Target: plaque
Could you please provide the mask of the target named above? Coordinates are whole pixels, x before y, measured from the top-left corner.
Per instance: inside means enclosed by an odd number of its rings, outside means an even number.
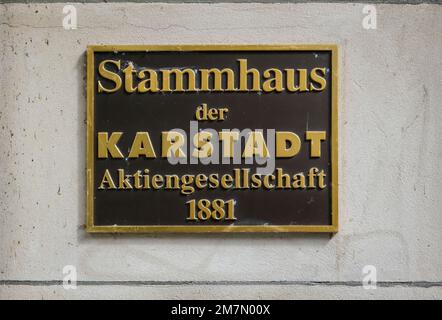
[[[338,182],[337,47],[333,45],[139,45],[133,46],[95,45],[87,48],[87,231],[104,233],[201,232],[325,232],[334,233],[338,231]]]

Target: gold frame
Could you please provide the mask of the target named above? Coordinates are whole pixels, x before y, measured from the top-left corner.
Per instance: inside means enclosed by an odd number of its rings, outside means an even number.
[[[300,232],[333,233],[338,232],[338,106],[338,46],[333,44],[322,44],[318,45],[91,45],[87,47],[87,206],[86,231],[92,233],[211,233],[232,232],[236,233],[243,232]],[[332,96],[331,101],[332,105],[331,126],[332,139],[331,143],[332,179],[332,225],[286,225],[256,226],[252,225],[228,226],[178,226],[172,225],[138,226],[125,225],[121,226],[94,226],[94,190],[93,186],[94,168],[94,76],[95,69],[94,64],[94,52],[107,52],[110,51],[330,51],[332,55]]]

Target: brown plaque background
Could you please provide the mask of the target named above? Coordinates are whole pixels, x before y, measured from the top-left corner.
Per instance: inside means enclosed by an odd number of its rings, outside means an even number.
[[[88,50],[88,216],[87,220],[88,232],[146,232],[163,231],[176,232],[245,231],[249,232],[276,231],[300,231],[337,232],[337,119],[336,110],[337,54],[335,46],[132,46],[90,46]],[[327,187],[322,190],[225,190],[221,189],[196,191],[187,197],[176,190],[97,190],[106,168],[113,173],[121,167],[129,173],[148,168],[151,174],[165,174],[232,173],[233,168],[256,168],[256,165],[193,165],[171,165],[164,158],[148,159],[98,159],[96,155],[96,136],[99,131],[120,131],[124,133],[118,144],[119,148],[127,152],[137,131],[148,131],[157,155],[161,149],[161,132],[180,127],[188,133],[189,120],[194,120],[195,108],[202,103],[207,103],[209,107],[229,106],[228,118],[224,121],[199,121],[199,128],[228,129],[275,129],[279,131],[293,131],[303,139],[306,130],[326,130],[328,139],[322,143],[321,158],[310,158],[308,144],[303,140],[300,154],[291,159],[276,159],[276,166],[291,174],[307,171],[314,166],[325,170]],[[327,86],[324,91],[312,93],[241,93],[233,92],[129,94],[122,90],[109,94],[97,94],[97,66],[104,59],[118,59],[122,61],[122,69],[130,60],[136,66],[154,69],[171,68],[232,68],[238,76],[238,66],[236,59],[248,58],[248,67],[262,71],[269,68],[305,68],[326,67],[330,71],[326,74]],[[186,222],[189,199],[236,199],[235,215],[237,219],[234,224],[224,221]]]

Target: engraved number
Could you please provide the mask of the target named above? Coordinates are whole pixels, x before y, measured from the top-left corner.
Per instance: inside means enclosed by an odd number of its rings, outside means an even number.
[[[215,199],[211,201],[206,199],[202,199],[198,200],[193,199],[186,202],[189,208],[188,216],[186,220],[193,221],[205,221],[209,219],[217,220],[218,221],[223,219],[231,221],[236,220],[234,213],[235,203],[233,199],[228,200],[226,201],[222,199]]]

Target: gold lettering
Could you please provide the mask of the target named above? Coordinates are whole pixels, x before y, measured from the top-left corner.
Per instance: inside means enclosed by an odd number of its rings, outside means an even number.
[[[162,91],[172,91],[170,84],[171,74],[175,74],[175,88],[173,91],[179,92],[192,91],[196,91],[195,71],[189,68],[181,70],[176,68],[174,69],[166,70],[162,70]],[[188,84],[187,89],[184,89],[184,74],[187,74]]]
[[[138,85],[138,90],[140,93],[151,92],[157,92],[159,91],[158,84],[158,79],[156,71],[148,69],[144,69],[146,70],[143,70],[138,73],[138,77],[145,80],[142,80]],[[146,76],[146,72],[147,74],[147,79]]]
[[[243,158],[247,158],[252,157],[256,155],[262,158],[267,157],[269,156],[269,152],[263,136],[262,132],[256,131],[251,131],[253,132],[249,133],[248,138],[245,145],[243,154]]]
[[[275,91],[280,92],[284,90],[282,83],[282,80],[283,76],[281,70],[273,68],[264,71],[263,75],[267,80],[264,81],[263,86],[263,91],[266,92],[270,92]]]
[[[299,174],[295,174],[293,177],[293,182],[292,184],[293,188],[297,189],[298,188],[306,188],[305,179],[305,178],[304,174],[300,173]]]
[[[277,188],[281,188],[279,189],[286,188],[291,188],[290,181],[290,175],[286,174],[283,174],[283,170],[281,168],[277,168]]]
[[[324,131],[306,131],[306,140],[311,141],[310,146],[310,156],[314,158],[320,157],[321,155],[321,141],[324,141],[326,138],[326,132]]]
[[[276,132],[276,157],[283,158],[289,158],[294,156],[298,154],[300,150],[301,146],[301,141],[298,135],[292,132],[284,132]],[[287,142],[291,143],[289,147],[287,147]]]
[[[271,183],[272,180],[272,183],[275,179],[275,176],[272,174],[268,175],[264,175],[263,180],[263,184],[265,188],[270,189],[274,188],[274,184]]]
[[[326,69],[324,68],[315,68],[311,70],[310,75],[311,80],[321,86],[317,87],[316,87],[312,84],[314,83],[310,83],[310,90],[313,91],[321,91],[325,89],[326,85],[326,81],[324,77],[326,72]],[[321,72],[322,74],[322,76],[317,73]]]
[[[123,133],[121,132],[114,132],[112,133],[110,138],[108,138],[108,133],[106,132],[98,132],[98,158],[108,158],[108,153],[110,153],[112,158],[124,158],[123,154],[122,154],[117,145],[117,144]]]
[[[307,82],[307,69],[296,69],[298,70],[290,69],[285,69],[285,70],[287,74],[287,90],[291,92],[295,92],[299,91],[303,92],[304,91],[308,91]],[[295,72],[296,70],[298,74],[299,72],[299,85],[297,86],[295,85],[295,81],[296,75],[295,77]]]
[[[261,188],[262,184],[261,176],[258,174],[253,174],[251,178],[252,181],[251,186],[254,190],[255,189]]]
[[[153,176],[152,179],[151,184],[152,182],[152,187],[155,189],[159,189],[163,187],[164,183],[164,179],[162,175],[157,174]]]
[[[184,136],[180,133],[175,131],[170,131],[166,132],[162,132],[162,157],[166,158],[168,157],[181,158],[185,158],[186,156],[183,151],[182,148],[185,142]]]
[[[216,68],[210,69],[200,69],[201,77],[201,91],[222,91],[226,90],[231,91],[235,91],[234,74],[232,69],[227,68],[220,70]],[[214,84],[213,89],[210,89],[210,75],[213,75],[214,80]],[[222,80],[224,74],[227,84],[226,89],[223,89]]]
[[[212,137],[212,133],[207,131],[203,131],[196,133],[193,138],[193,142],[195,147],[192,153],[193,157],[200,158],[206,158],[211,156],[214,148],[212,143],[210,141]]]
[[[108,169],[106,169],[101,183],[98,189],[106,189],[104,185],[105,184],[109,185],[108,186],[108,189],[116,189],[116,187],[111,175]]]
[[[125,173],[124,169],[118,169],[119,177],[119,184],[118,189],[133,189],[132,185],[130,184],[129,180],[131,177],[131,175],[125,175]]]
[[[247,59],[238,59],[239,65],[240,74],[239,79],[240,77],[240,83],[239,90],[242,91],[261,91],[260,78],[260,72],[256,69],[255,68],[249,69],[247,67]],[[248,76],[251,75],[252,77],[252,89],[248,89]]]
[[[199,188],[201,189],[207,187],[207,183],[208,177],[204,174],[198,174],[196,177],[195,181],[195,185]]]
[[[222,153],[223,157],[228,158],[233,158],[234,156],[234,147],[235,143],[239,140],[239,132],[235,131],[223,131],[219,132],[219,140],[222,141]]]
[[[104,87],[100,80],[98,82],[98,91],[99,93],[103,92],[110,93],[118,91],[121,87],[122,83],[122,81],[119,75],[105,68],[107,63],[112,64],[113,64],[118,67],[118,71],[120,68],[120,60],[116,61],[112,60],[103,60],[99,65],[98,71],[99,71],[100,76],[101,76],[106,79],[111,81],[115,84],[114,88],[110,89]]]
[[[133,85],[133,74],[137,72],[135,71],[132,63],[128,63],[130,64],[123,70],[123,72],[125,76],[125,91],[129,93],[132,93],[136,91],[137,89],[137,87],[134,88]]]
[[[156,158],[156,155],[153,148],[150,137],[148,133],[149,132],[137,132],[130,150],[129,156],[127,157],[132,158],[137,158],[141,155],[143,155],[147,158]]]
[[[221,178],[221,185],[224,189],[228,189],[232,188],[233,178],[230,174],[224,174]]]

